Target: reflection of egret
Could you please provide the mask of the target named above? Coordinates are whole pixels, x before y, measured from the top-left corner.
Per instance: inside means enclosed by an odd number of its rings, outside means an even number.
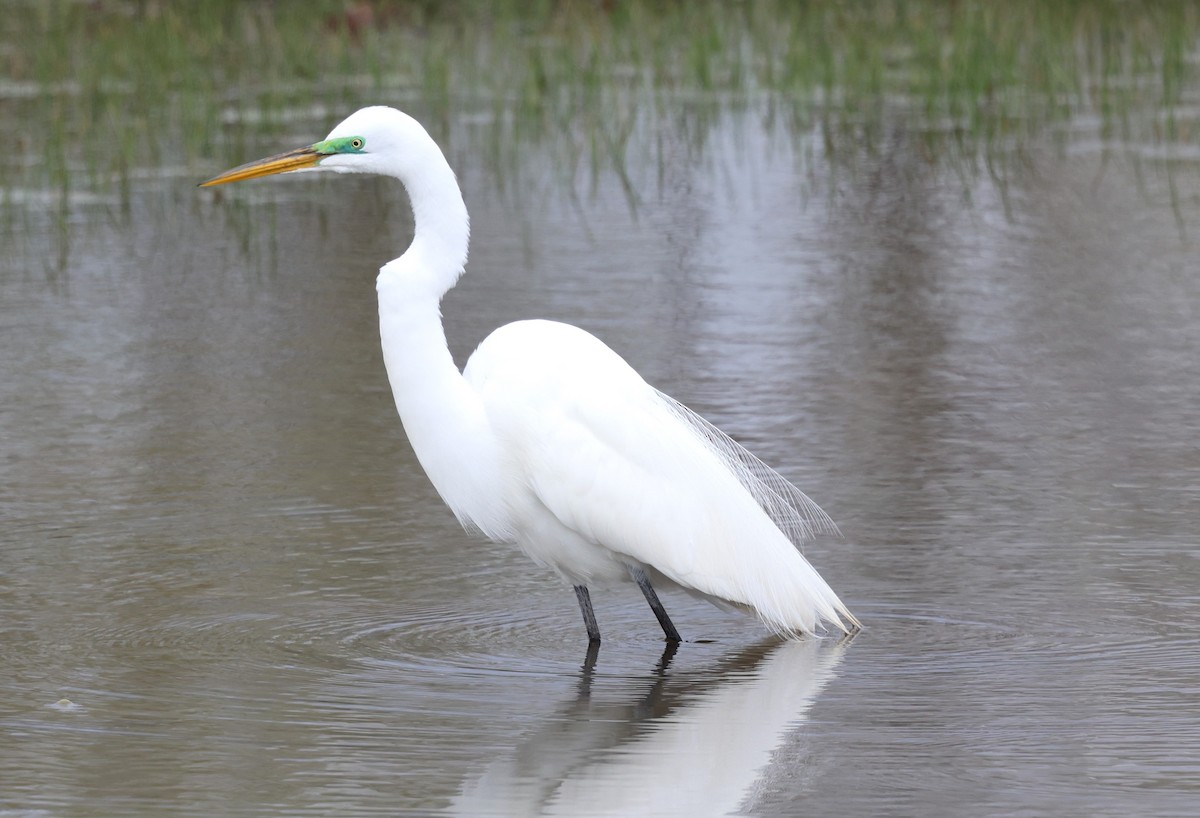
[[[808,640],[755,646],[700,674],[667,675],[663,670],[669,654],[647,681],[640,680],[615,698],[593,682],[586,667],[578,696],[547,718],[544,726],[527,738],[511,753],[489,764],[477,778],[467,781],[449,811],[462,815],[723,815],[739,811],[757,784],[769,776],[771,755],[802,719],[840,661],[846,645]]]
[[[769,628],[784,634],[814,633],[824,620],[846,631],[858,623],[794,545],[820,530],[835,528],[827,516],[806,496],[714,427],[650,386],[618,356],[590,334],[571,326],[547,321],[520,321],[500,328],[483,341],[460,374],[450,355],[440,319],[440,299],[459,279],[467,259],[469,220],[456,179],[438,146],[416,121],[395,109],[374,106],[354,113],[319,143],[236,168],[205,182],[207,186],[289,171],[312,170],[381,174],[398,178],[410,193],[416,233],[408,251],[382,268],[377,282],[383,352],[394,397],[413,450],[438,491],[462,523],[494,539],[517,543],[534,560],[553,569],[574,586],[591,641],[600,641],[588,586],[633,580],[640,586],[669,640],[680,639],[652,586],[676,586],[714,602],[752,610]]]

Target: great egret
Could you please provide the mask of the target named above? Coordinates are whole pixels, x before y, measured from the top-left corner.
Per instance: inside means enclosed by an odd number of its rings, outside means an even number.
[[[789,636],[818,633],[825,621],[848,633],[860,624],[796,547],[819,530],[837,530],[830,519],[805,495],[724,434],[679,403],[648,385],[625,361],[595,337],[573,326],[544,320],[517,321],[495,330],[480,344],[461,373],[451,358],[441,321],[440,301],[462,275],[468,254],[469,218],[456,178],[439,147],[416,119],[389,107],[366,107],[349,116],[321,142],[234,168],[201,184],[209,186],[285,172],[322,171],[380,174],[397,178],[408,191],[415,220],[414,239],[405,254],[381,267],[377,282],[382,350],[397,409],[414,452],[438,492],[463,525],[494,540],[515,543],[537,563],[550,568],[573,585],[591,643],[601,641],[588,587],[633,580],[640,587],[670,642],[681,639],[654,589],[676,586],[719,605],[753,611],[772,631]]]

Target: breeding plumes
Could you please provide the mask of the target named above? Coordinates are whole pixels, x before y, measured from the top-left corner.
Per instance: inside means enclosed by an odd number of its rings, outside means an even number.
[[[796,547],[819,531],[836,531],[832,522],[809,498],[712,425],[645,382],[622,358],[593,336],[571,325],[541,320],[516,321],[490,333],[459,372],[449,352],[441,320],[440,301],[462,275],[468,253],[469,219],[456,178],[436,143],[414,118],[389,107],[369,107],[352,114],[319,143],[238,167],[202,184],[209,186],[285,172],[322,171],[381,174],[399,179],[409,194],[415,218],[414,239],[405,254],[381,267],[377,281],[382,349],[395,402],[413,450],[440,495],[463,525],[492,539],[516,544],[537,563],[553,570],[574,587],[591,642],[601,640],[588,588],[632,581],[640,587],[670,641],[680,638],[654,589],[676,586],[718,604],[754,612],[770,630],[786,635],[815,634],[827,623],[847,633],[860,624]]]

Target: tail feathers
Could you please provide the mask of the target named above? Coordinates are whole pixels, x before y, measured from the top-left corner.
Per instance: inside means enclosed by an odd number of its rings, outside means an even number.
[[[770,534],[759,528],[755,556],[746,555],[738,577],[708,577],[713,587],[725,586],[725,593],[703,595],[752,612],[772,631],[784,636],[817,635],[828,624],[847,634],[861,630],[861,624],[800,552],[800,544],[822,533],[840,534],[832,519],[805,494],[731,438],[699,415],[664,393],[658,392],[658,396],[668,410],[687,426],[748,493],[769,520]],[[748,532],[730,532],[732,541]],[[780,541],[765,542],[781,535]],[[737,517],[745,524],[749,517]]]
[[[771,631],[783,637],[793,638],[805,635],[819,636],[830,627],[848,635],[861,629],[861,624],[808,562],[780,536],[773,560],[756,559],[742,563],[738,571],[715,576],[694,575],[670,579],[691,594],[724,609],[735,609],[755,616]]]
[[[778,572],[769,577],[761,576],[755,580],[754,604],[751,606],[758,617],[769,629],[783,636],[792,637],[804,634],[819,635],[827,625],[847,634],[861,629],[861,624],[813,568],[797,554],[803,565],[790,572]]]

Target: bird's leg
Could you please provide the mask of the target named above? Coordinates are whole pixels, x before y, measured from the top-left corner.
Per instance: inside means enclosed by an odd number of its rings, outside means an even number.
[[[601,640],[600,633],[592,606],[589,591],[586,585],[576,585],[574,588],[583,617],[588,634],[590,643],[598,644]]]
[[[672,642],[678,642],[682,641],[678,632],[669,617],[644,571],[640,566],[629,565],[629,572],[642,591],[665,634],[667,641]]]

